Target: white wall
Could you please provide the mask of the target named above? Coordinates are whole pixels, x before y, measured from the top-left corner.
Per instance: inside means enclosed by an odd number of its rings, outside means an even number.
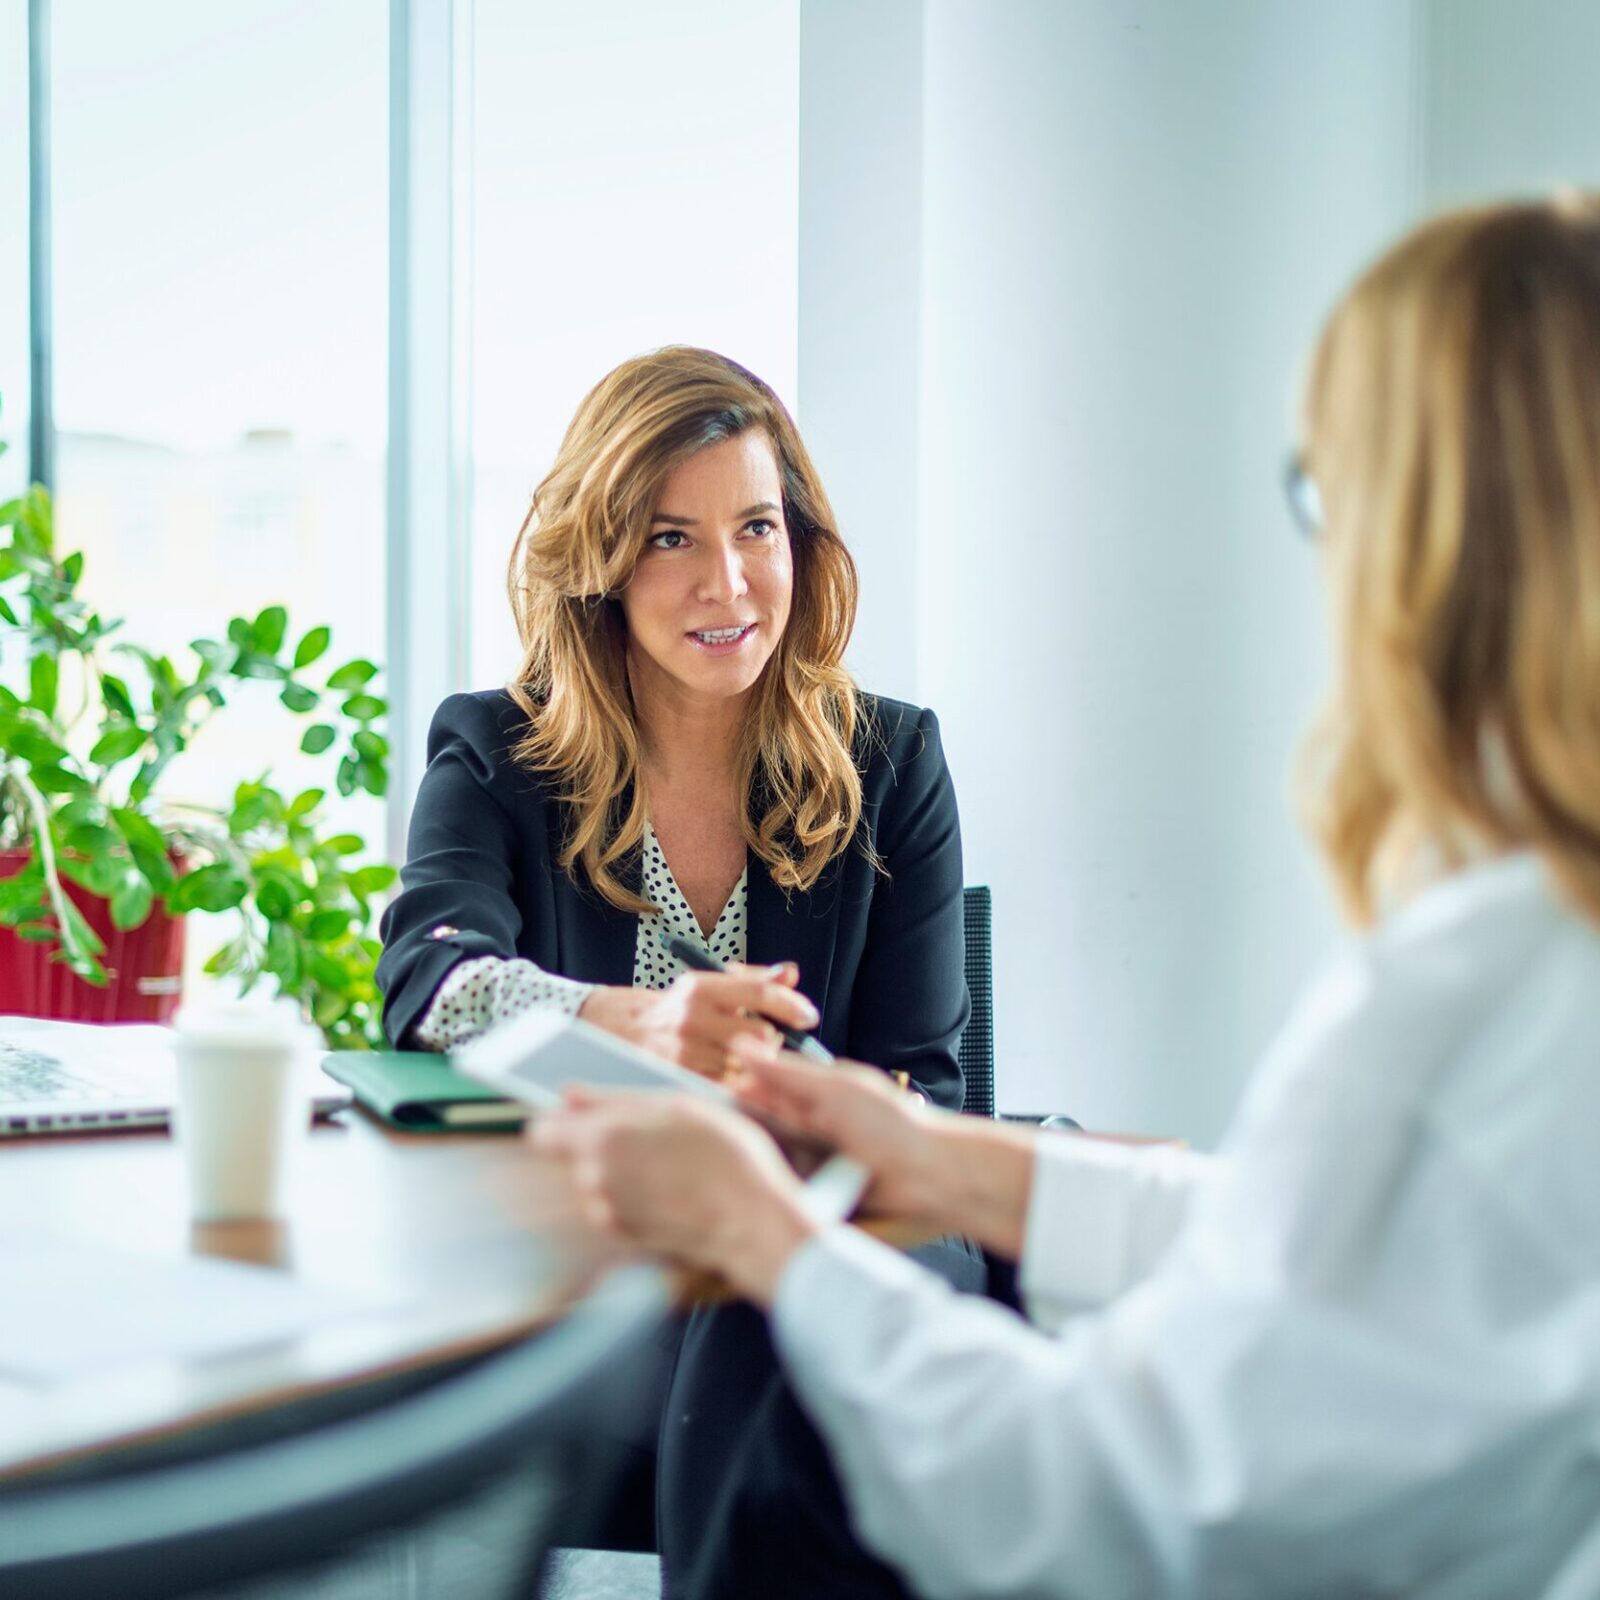
[[[1322,687],[1325,664],[1316,556],[1293,535],[1278,491],[1300,366],[1324,313],[1351,273],[1427,204],[1600,178],[1600,126],[1591,81],[1600,52],[1600,8],[1581,0],[1205,0],[932,0],[880,10],[801,0],[801,414],[861,562],[867,591],[854,658],[869,686],[912,693],[940,711],[964,815],[969,880],[995,888],[998,1078],[1002,1109],[1067,1108],[1095,1124],[1215,1139],[1249,1068],[1336,931],[1326,892],[1287,802],[1290,756]],[[893,516],[908,435],[921,456],[915,534]],[[911,150],[920,150],[920,206],[905,204]],[[908,306],[921,317],[916,341],[903,334]]]
[[[1423,0],[1421,12],[1427,110],[1423,146],[1424,199],[1429,207],[1499,195],[1540,193],[1559,185],[1600,186],[1600,4],[1580,0]]]
[[[1277,492],[1298,361],[1337,285],[1407,215],[1411,197],[1412,37],[1408,9],[1389,0],[1353,0],[1337,8],[1258,1],[1014,0],[1001,8],[933,0],[926,6],[920,691],[941,714],[963,809],[969,880],[995,887],[999,1084],[1002,1109],[1067,1109],[1096,1124],[1214,1138],[1249,1067],[1332,928],[1285,802],[1287,757],[1322,673],[1314,554],[1296,544]]]

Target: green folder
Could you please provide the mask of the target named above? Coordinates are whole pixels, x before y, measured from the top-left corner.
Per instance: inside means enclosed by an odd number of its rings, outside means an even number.
[[[323,1066],[329,1074],[352,1089],[365,1108],[393,1127],[415,1132],[514,1131],[523,1126],[528,1107],[459,1073],[443,1055],[422,1051],[337,1051],[324,1054]]]

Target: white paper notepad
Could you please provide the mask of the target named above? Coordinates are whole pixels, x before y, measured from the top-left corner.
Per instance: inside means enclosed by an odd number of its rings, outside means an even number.
[[[370,1300],[305,1284],[277,1270],[203,1258],[164,1258],[41,1235],[0,1234],[0,1377],[28,1383],[51,1382],[150,1360],[192,1360],[231,1354],[295,1338],[315,1328],[371,1308]]]

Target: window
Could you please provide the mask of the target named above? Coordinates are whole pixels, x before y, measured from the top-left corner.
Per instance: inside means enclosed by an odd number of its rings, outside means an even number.
[[[10,449],[0,459],[0,502],[14,497],[26,483],[29,403],[29,232],[20,222],[28,216],[28,70],[27,7],[23,0],[4,0],[0,5],[0,214],[10,221],[0,232],[0,437]]]
[[[231,619],[282,604],[290,614],[289,647],[309,627],[330,625],[334,641],[322,673],[357,655],[383,662],[388,226],[388,9],[383,1],[157,0],[135,7],[60,2],[50,16],[57,547],[84,552],[84,598],[107,615],[125,618],[127,638],[183,661],[195,637],[220,637]],[[167,801],[224,804],[237,783],[269,771],[287,793],[315,784],[335,794],[331,762],[300,754],[306,721],[287,713],[271,683],[245,684],[161,783]],[[383,802],[361,793],[335,803],[340,822],[374,842],[383,840]],[[210,920],[190,925],[189,980],[232,929]]]
[[[52,7],[55,414],[58,432],[57,517],[61,545],[86,552],[85,593],[105,611],[128,618],[128,635],[170,653],[274,602],[288,606],[293,628],[331,624],[336,659],[360,653],[382,661],[387,227],[387,7],[379,0],[292,4],[162,0],[132,8],[68,3]],[[265,688],[203,734],[208,760],[176,769],[185,800],[217,801],[238,779],[272,764],[294,784],[300,729]],[[361,821],[381,838],[376,803]]]

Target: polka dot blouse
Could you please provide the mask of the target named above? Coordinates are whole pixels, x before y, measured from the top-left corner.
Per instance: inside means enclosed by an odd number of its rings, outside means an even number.
[[[574,1016],[596,986],[547,972],[532,961],[489,956],[461,962],[444,978],[416,1032],[418,1042],[428,1049],[445,1050],[463,1043],[494,1024],[540,1004]],[[687,969],[661,946],[660,934],[683,937],[725,962],[745,961],[747,949],[747,903],[748,867],[739,877],[709,936],[704,934],[670,870],[653,830],[647,823],[643,842],[642,891],[657,910],[639,916],[632,983],[635,988],[665,989]]]

